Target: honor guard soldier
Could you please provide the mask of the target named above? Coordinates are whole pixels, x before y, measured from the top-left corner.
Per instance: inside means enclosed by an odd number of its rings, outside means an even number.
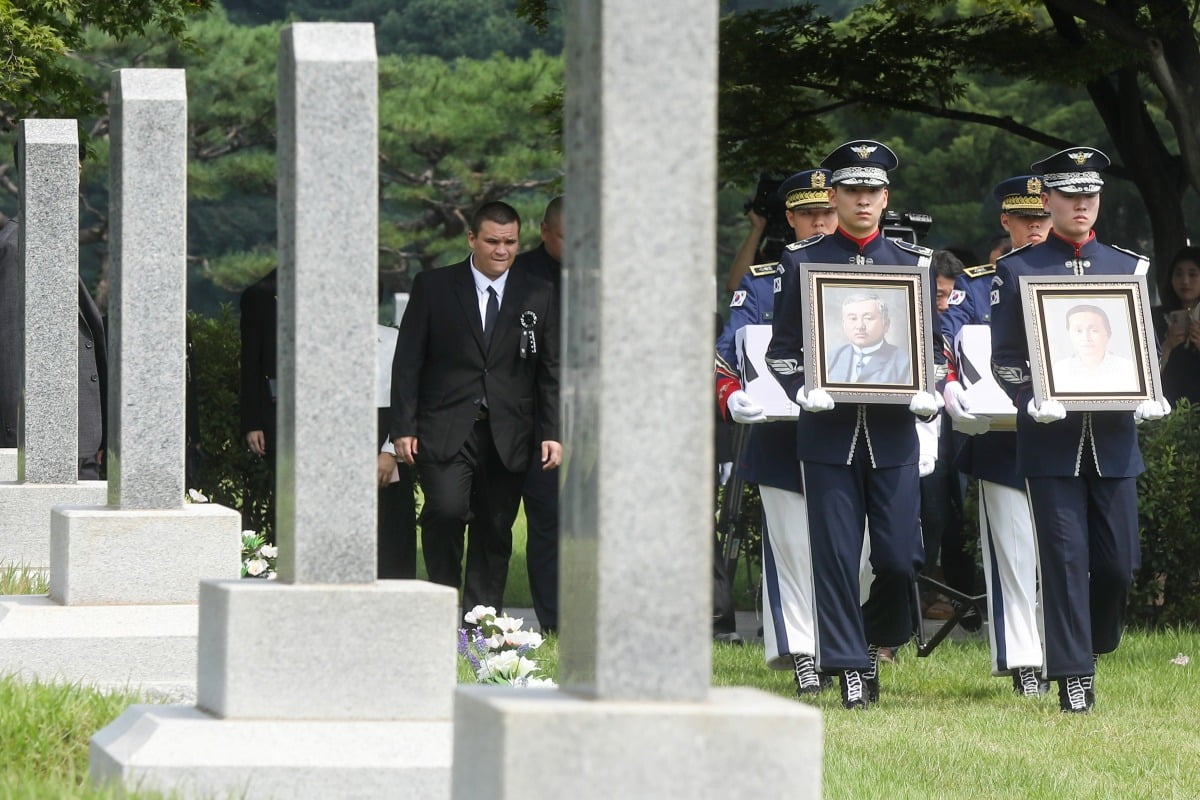
[[[1046,693],[1048,685],[1041,677],[1043,662],[1042,644],[1037,622],[1037,572],[1036,547],[1024,479],[1017,470],[1015,431],[991,430],[989,417],[971,413],[959,376],[955,341],[964,325],[989,325],[991,318],[990,292],[996,268],[993,263],[967,268],[957,280],[940,323],[948,371],[944,392],[946,411],[961,434],[956,465],[960,471],[979,479],[979,526],[990,622],[989,633],[992,675],[1012,675],[1014,692],[1033,697]],[[1042,207],[1042,178],[1033,174],[1008,178],[995,187],[994,195],[1000,202],[1000,222],[1017,248],[1042,242],[1049,229],[1049,213]]]
[[[831,171],[829,197],[838,217],[838,231],[800,241],[785,249],[767,363],[775,378],[803,410],[797,422],[797,447],[807,502],[815,598],[817,669],[840,674],[843,707],[863,709],[878,698],[878,648],[901,646],[912,635],[912,581],[924,558],[919,526],[918,441],[913,414],[929,419],[938,413],[937,398],[926,392],[916,393],[907,409],[897,405],[836,403],[822,388],[805,393],[803,365],[807,333],[803,324],[804,293],[799,263],[856,264],[930,266],[931,249],[883,237],[878,224],[888,199],[888,171],[897,166],[896,154],[879,142],[859,139],[839,146],[820,164]],[[868,601],[860,607],[858,569],[865,528],[868,524],[874,580]]]
[[[1085,712],[1093,708],[1095,656],[1115,650],[1121,638],[1132,572],[1139,564],[1136,476],[1144,470],[1135,432],[1135,421],[1162,418],[1170,407],[1156,400],[1145,401],[1134,411],[1066,411],[1058,400],[1034,401],[1029,367],[1029,354],[1018,282],[1019,276],[1145,275],[1150,262],[1142,256],[1098,242],[1092,229],[1098,214],[1103,183],[1100,173],[1110,162],[1103,153],[1091,147],[1073,147],[1032,165],[1032,169],[1043,174],[1042,202],[1050,215],[1051,229],[1043,243],[1015,250],[999,259],[992,287],[992,371],[1017,408],[1017,469],[1025,477],[1035,531],[1042,601],[1040,607],[1045,644],[1045,677],[1058,681],[1059,704],[1063,712]]]
[[[716,344],[716,384],[719,406],[729,419],[752,426],[737,468],[746,482],[758,484],[765,520],[763,536],[763,602],[765,659],[773,669],[793,669],[797,694],[802,695],[820,692],[825,686],[817,672],[814,657],[814,620],[812,604],[812,571],[805,506],[796,451],[796,422],[787,421],[766,422],[765,410],[743,390],[737,368],[736,333],[746,325],[770,324],[773,318],[775,291],[780,287],[779,264],[773,263],[751,266],[731,299],[729,318]],[[783,182],[778,190],[784,201],[786,218],[800,240],[833,228],[828,186],[831,173],[823,168],[799,172]]]

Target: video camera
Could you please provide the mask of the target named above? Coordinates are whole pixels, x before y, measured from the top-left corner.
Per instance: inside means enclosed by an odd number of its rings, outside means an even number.
[[[783,180],[764,172],[760,174],[754,197],[745,203],[743,211],[748,212],[752,209],[757,214],[767,220],[759,250],[765,260],[778,260],[784,247],[796,239],[786,217],[784,202],[778,195],[778,190]]]
[[[919,212],[906,212],[902,214],[891,210],[886,210],[882,216],[880,226],[885,237],[907,241],[913,244],[918,244],[920,239],[927,235],[933,223],[932,215]]]

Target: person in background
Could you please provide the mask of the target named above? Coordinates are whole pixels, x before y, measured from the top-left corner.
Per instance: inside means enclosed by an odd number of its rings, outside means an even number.
[[[944,391],[947,412],[957,432],[957,469],[979,480],[979,527],[990,623],[988,632],[993,676],[1011,676],[1014,692],[1034,698],[1048,691],[1048,684],[1042,679],[1043,647],[1037,619],[1037,576],[1036,545],[1024,478],[1017,470],[1017,437],[1012,430],[991,430],[991,420],[971,412],[963,386],[955,340],[965,325],[989,325],[992,318],[992,284],[996,271],[995,262],[965,268],[941,321],[943,347],[947,358],[948,376]],[[1044,240],[1049,228],[1049,215],[1042,203],[1043,178],[1036,175],[1017,175],[1001,181],[992,192],[1000,204],[1000,223],[1007,233],[993,244],[993,260],[998,248],[1026,250]]]
[[[1200,397],[1200,298],[1200,247],[1187,246],[1174,255],[1160,288],[1162,304],[1154,309],[1153,317],[1156,333],[1161,347],[1160,366],[1163,389],[1166,399],[1173,404],[1183,397],[1195,404]]]
[[[766,422],[765,410],[744,390],[738,369],[737,332],[746,326],[769,324],[774,315],[776,291],[780,281],[778,264],[770,263],[750,266],[731,299],[729,317],[716,342],[716,389],[720,412],[737,423],[752,425],[736,466],[745,481],[757,485],[763,509],[763,631],[766,663],[773,669],[792,670],[798,696],[820,692],[830,683],[816,672],[811,558],[800,466],[796,456],[796,423],[790,420]],[[823,168],[798,172],[780,185],[788,219],[798,239],[808,239],[831,213],[828,188],[831,173]]]
[[[527,525],[526,562],[534,610],[542,633],[554,633],[558,626],[559,562],[559,476],[557,471],[543,469],[539,459],[533,459],[522,487],[522,497]],[[560,309],[562,301],[561,279],[564,238],[563,198],[557,195],[546,207],[540,228],[541,242],[537,248],[518,255],[512,267],[516,271],[524,270],[551,283],[555,289]],[[534,443],[541,443],[541,434],[535,430]]]
[[[78,283],[78,349],[78,480],[99,480],[106,447],[107,419],[107,367],[106,336],[101,313],[81,279]],[[21,302],[20,226],[18,218],[12,217],[0,229],[0,340],[5,343],[0,349],[0,447],[15,448],[19,446],[19,417],[22,365],[20,355],[23,349],[15,344],[22,335]],[[19,146],[13,144],[13,163],[20,169]],[[79,150],[81,163],[86,151],[81,143]]]

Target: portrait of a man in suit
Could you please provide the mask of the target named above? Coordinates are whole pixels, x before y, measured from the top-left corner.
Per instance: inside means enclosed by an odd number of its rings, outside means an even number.
[[[832,350],[825,361],[829,383],[907,384],[912,382],[911,358],[905,350],[888,341],[886,337],[891,327],[889,304],[884,296],[885,291],[901,294],[900,290],[865,290],[849,292],[841,298],[840,307],[841,330],[846,342],[839,346],[827,339]],[[832,300],[836,303],[836,298],[824,298],[827,303]],[[827,318],[839,318],[831,313]]]
[[[510,270],[519,248],[520,218],[514,208],[502,202],[488,202],[472,214],[467,239],[471,252],[463,262],[417,274],[400,327],[392,371],[392,435],[397,459],[416,467],[424,497],[421,519],[422,551],[430,581],[464,589],[463,606],[486,605],[502,608],[511,544],[511,527],[517,512],[526,471],[535,457],[546,471],[558,467],[562,458],[559,429],[559,332],[557,291],[551,283],[524,270]],[[469,520],[473,531],[466,545],[466,574],[463,580],[464,530]],[[534,443],[535,414],[541,441]]]

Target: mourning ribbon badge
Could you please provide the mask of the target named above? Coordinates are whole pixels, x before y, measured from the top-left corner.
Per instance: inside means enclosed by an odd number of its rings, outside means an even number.
[[[519,320],[522,329],[522,333],[520,341],[520,357],[523,359],[528,358],[530,354],[537,354],[537,345],[534,328],[538,320],[536,313],[531,310],[526,310],[521,313]]]

